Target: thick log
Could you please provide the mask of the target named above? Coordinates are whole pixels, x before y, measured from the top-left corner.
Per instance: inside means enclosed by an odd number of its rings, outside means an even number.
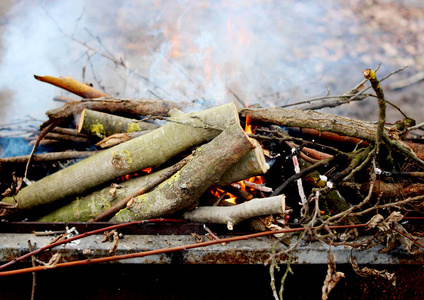
[[[226,105],[195,113],[186,114],[174,110],[174,122],[170,122],[165,125],[142,136],[98,153],[60,171],[45,177],[33,184],[22,189],[16,197],[20,209],[25,210],[49,204],[59,200],[82,194],[87,191],[118,177],[150,167],[159,166],[172,157],[193,146],[198,145],[216,137],[226,127],[233,124],[239,124],[238,114],[234,102]],[[14,203],[14,198],[5,198],[1,201],[8,203]]]
[[[150,182],[154,181],[168,171],[171,167],[150,174],[136,177],[120,184],[115,184],[109,185],[101,189],[84,196],[78,196],[73,201],[54,211],[38,219],[37,221],[42,222],[85,222],[105,211],[141,187],[148,185]]]
[[[80,119],[78,127],[78,132],[91,136],[102,138],[110,136],[116,133],[128,133],[146,130],[152,130],[161,126],[152,123],[144,122],[139,120],[127,118],[106,113],[95,111],[88,109],[83,109]]]
[[[227,170],[255,147],[238,123],[230,126],[218,136],[210,142],[196,149],[192,158],[187,165],[169,179],[161,184],[154,190],[146,194],[136,197],[131,206],[118,212],[111,221],[125,222],[152,218],[163,217],[173,214],[180,211],[196,207],[199,199],[207,189],[216,184]]]
[[[285,212],[285,196],[283,195],[266,198],[256,198],[238,205],[221,207],[213,206],[207,206],[199,207],[191,211],[185,212],[183,214],[183,218],[194,222],[207,223],[227,224],[227,229],[232,230],[234,225],[250,218],[274,214],[281,214]]]
[[[49,222],[83,222],[92,219],[122,200],[127,197],[141,187],[154,182],[171,168],[170,167],[148,175],[132,178],[121,184],[119,188],[114,188],[109,185],[102,189],[96,191],[84,196],[80,196],[71,202],[41,218],[36,221]],[[269,167],[265,160],[261,147],[257,141],[251,140],[256,147],[247,154],[238,162],[228,170],[216,185],[219,187],[227,185],[230,183],[239,181],[253,176],[262,175],[266,173]]]

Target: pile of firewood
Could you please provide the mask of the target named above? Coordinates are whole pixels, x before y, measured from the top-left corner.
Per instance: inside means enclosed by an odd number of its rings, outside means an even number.
[[[233,103],[202,110],[193,103],[143,99],[117,99],[68,77],[62,78],[35,76],[39,80],[56,85],[82,97],[81,101],[70,101],[61,107],[47,112],[49,120],[42,124],[38,135],[32,142],[34,150],[41,145],[63,145],[65,140],[73,148],[67,151],[33,154],[23,157],[1,158],[2,170],[12,170],[16,164],[26,164],[25,172],[14,172],[11,187],[4,192],[0,207],[2,219],[28,218],[32,220],[52,222],[86,222],[103,221],[124,222],[173,216],[198,222],[227,224],[228,229],[246,219],[260,229],[282,227],[290,223],[307,224],[352,224],[367,221],[381,207],[387,208],[388,215],[392,210],[422,214],[424,149],[421,139],[408,140],[411,129],[420,129],[409,117],[391,126],[386,125],[384,95],[372,70],[366,70],[364,75],[376,92],[380,111],[379,119],[376,124],[304,109],[266,108],[239,108]],[[79,161],[35,181],[30,180],[33,165],[52,161],[75,161]],[[345,103],[354,97],[361,98],[362,84],[337,100]],[[76,151],[77,145],[81,145],[91,151]]]

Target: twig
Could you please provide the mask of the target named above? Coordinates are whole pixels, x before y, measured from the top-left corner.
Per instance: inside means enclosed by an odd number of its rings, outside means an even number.
[[[410,77],[409,77],[406,79],[391,83],[388,87],[389,89],[394,90],[401,89],[416,83],[420,81],[424,80],[424,72],[422,71],[423,72],[419,72]]]
[[[218,240],[220,239],[214,232],[205,225],[203,225],[203,227],[213,239]],[[226,243],[221,243],[223,247],[224,245],[225,247]]]
[[[372,69],[368,69],[363,72],[365,79],[369,80],[377,96],[378,100],[379,113],[379,117],[377,125],[376,138],[376,155],[378,156],[380,153],[380,147],[383,136],[384,126],[386,119],[386,106],[384,93],[381,87],[380,88],[380,83],[376,76],[375,71],[371,70]]]
[[[300,172],[293,175],[282,184],[278,187],[275,190],[270,196],[274,196],[280,194],[289,184],[305,175],[310,173],[311,172],[312,172],[321,166],[329,164],[334,158],[335,157],[330,157],[332,158],[324,159],[316,163],[315,164],[301,170]]]
[[[32,283],[31,296],[31,300],[33,300],[35,299],[35,295],[36,279],[36,272],[32,272]],[[32,255],[31,258],[32,267],[36,267],[36,260],[34,255]],[[28,242],[29,251],[32,252],[34,247],[29,239]]]
[[[273,191],[272,188],[267,187],[260,184],[255,184],[257,183],[250,182],[246,180],[243,180],[243,182],[246,186],[260,191],[267,192],[271,192]]]
[[[269,267],[270,279],[270,284],[274,299],[279,300],[281,299],[277,293],[275,282],[275,270],[279,271],[280,269],[276,260],[274,259],[272,259]],[[272,257],[275,253],[275,245],[272,245],[271,247],[272,251],[272,253],[271,251]]]
[[[29,156],[25,170],[24,177],[24,182],[27,178],[27,175],[30,163],[33,156],[38,145],[45,135],[52,130],[64,120],[61,118],[60,118],[56,120],[47,127],[43,129],[41,133],[37,139]]]
[[[393,203],[389,203],[378,205],[374,205],[374,206],[356,213],[352,213],[351,216],[360,216],[368,213],[375,210],[381,209],[398,206],[412,202],[417,201],[421,201],[424,199],[424,195],[418,195],[420,196],[410,197],[408,198],[403,200],[397,201]]]

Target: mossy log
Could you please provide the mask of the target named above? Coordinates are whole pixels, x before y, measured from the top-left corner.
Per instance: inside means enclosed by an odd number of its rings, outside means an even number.
[[[95,111],[88,109],[83,109],[79,122],[78,127],[78,132],[91,136],[94,136],[102,139],[116,133],[128,133],[146,130],[152,130],[160,127],[159,125],[138,120],[123,117],[115,115],[102,112]]]
[[[118,188],[114,187],[108,186],[84,196],[79,196],[71,202],[44,216],[37,220],[41,222],[83,222],[91,219],[102,213],[134,192],[141,187],[145,186],[155,181],[169,170],[171,167],[146,175],[132,178],[120,184]],[[261,145],[255,140],[251,140],[256,147],[247,154],[234,165],[227,170],[215,186],[224,186],[234,182],[249,178],[253,176],[262,175],[266,173],[270,166],[265,161]]]
[[[132,178],[122,183],[117,187],[108,186],[84,196],[79,196],[71,202],[44,216],[37,220],[41,222],[81,222],[89,220],[97,216],[134,192],[141,187],[145,186],[157,180],[157,178],[168,172],[171,167],[146,175]],[[215,186],[224,186],[228,184],[255,176],[262,175],[266,173],[270,166],[265,161],[261,145],[255,140],[251,140],[256,147],[247,154],[226,172]]]
[[[173,111],[173,121],[147,134],[98,153],[60,171],[45,177],[29,186],[22,189],[15,198],[21,211],[50,204],[59,200],[82,194],[94,188],[121,176],[147,168],[159,166],[172,157],[183,151],[212,139],[221,133],[227,126],[240,123],[234,102],[196,113],[185,114],[179,111]],[[3,198],[3,202],[11,204],[15,202],[14,197]]]
[[[208,188],[218,183],[220,179],[227,170],[236,163],[244,156],[255,147],[238,123],[230,126],[210,142],[196,149],[192,158],[182,169],[151,192],[136,197],[131,206],[121,210],[110,220],[117,222],[126,222],[167,216],[178,212],[196,207],[199,199]]]

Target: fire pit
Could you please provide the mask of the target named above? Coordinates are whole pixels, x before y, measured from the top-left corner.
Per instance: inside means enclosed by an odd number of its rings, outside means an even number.
[[[178,4],[171,13],[156,3],[145,11],[162,13],[156,19],[169,20],[179,15],[176,28],[170,23],[163,30],[154,22],[145,25],[142,32],[146,34],[152,27],[157,29],[150,51],[135,45],[131,51],[139,52],[150,68],[133,65],[112,55],[100,38],[95,39],[101,46],[96,48],[65,31],[56,20],[55,26],[69,39],[87,50],[82,82],[66,75],[60,77],[35,75],[32,83],[53,89],[48,83],[78,96],[81,100],[62,95],[54,99],[66,103],[47,110],[48,121],[35,121],[36,127],[11,126],[10,130],[25,131],[24,138],[0,137],[2,151],[0,181],[1,193],[0,276],[13,275],[49,270],[43,274],[91,266],[100,270],[105,262],[119,262],[122,268],[153,264],[172,267],[225,265],[251,267],[266,264],[268,295],[278,299],[293,268],[309,265],[324,269],[318,291],[325,300],[336,284],[349,275],[383,280],[393,292],[397,283],[402,282],[393,266],[414,268],[423,263],[422,219],[424,150],[422,137],[423,125],[413,112],[394,105],[380,83],[405,68],[397,69],[383,78],[382,73],[388,73],[387,66],[363,70],[363,77],[353,63],[347,69],[336,41],[326,39],[327,32],[314,35],[330,53],[319,52],[315,44],[303,53],[295,42],[297,33],[310,37],[308,21],[317,21],[313,12],[325,13],[316,3],[292,5],[299,32],[289,32],[291,18],[278,19],[271,29],[261,24],[254,28],[246,25],[244,18],[279,15],[273,8],[283,9],[280,5],[247,5],[240,15],[239,4],[225,9],[218,26],[211,16],[221,9],[222,3],[199,4],[208,20],[194,31],[186,30],[200,18]],[[94,62],[94,56],[105,59],[115,66],[118,77],[125,73],[125,87],[118,91],[93,76],[93,83],[86,83],[86,66]],[[376,105],[369,122],[339,115],[361,116],[342,110],[366,99]],[[328,79],[340,73],[336,64],[358,77],[358,84],[347,87],[348,81]],[[307,77],[320,71],[325,74],[320,83],[328,86],[325,97]],[[387,90],[394,91],[423,79],[419,73],[407,80],[391,83]],[[120,97],[138,79],[144,92],[133,93],[134,98]],[[295,56],[286,56],[284,68],[277,66],[282,48]],[[215,23],[217,37],[212,40],[203,28]],[[228,45],[222,55],[213,49],[217,42]],[[327,24],[326,20],[339,20],[338,15],[318,21],[318,28]],[[336,114],[316,111],[343,106]],[[317,53],[328,58],[325,62],[315,63]],[[320,96],[294,102],[292,98],[303,98],[312,94]],[[411,41],[405,51],[412,54],[415,50]],[[393,106],[397,114],[385,111],[388,106]],[[385,42],[385,52],[394,51]],[[301,56],[305,58],[303,63],[294,62]],[[359,60],[369,63],[362,53]],[[332,294],[339,295],[336,287]]]

